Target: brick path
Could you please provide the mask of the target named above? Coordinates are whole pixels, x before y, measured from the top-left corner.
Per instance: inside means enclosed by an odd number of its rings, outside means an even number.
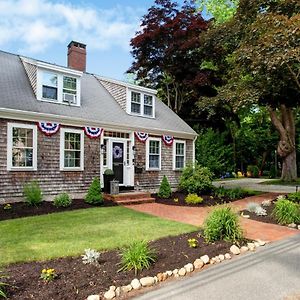
[[[186,207],[165,205],[158,203],[145,203],[145,204],[126,206],[131,209],[157,216],[163,218],[193,225],[198,226],[202,225],[207,215],[213,207]],[[241,224],[245,233],[245,236],[250,239],[261,239],[267,241],[277,241],[296,234],[300,232],[299,230],[293,229],[283,226],[260,222],[249,219],[241,218]],[[233,202],[228,204],[237,210],[245,209],[248,202],[255,202],[260,203],[264,200],[272,200],[279,194],[273,193],[264,194],[250,197]]]

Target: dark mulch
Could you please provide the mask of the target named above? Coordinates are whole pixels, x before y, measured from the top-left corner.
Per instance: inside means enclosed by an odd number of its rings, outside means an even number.
[[[273,212],[274,206],[275,206],[273,202],[272,203],[269,207],[263,207],[267,212],[267,216],[258,216],[254,213],[250,212],[247,210],[242,210],[241,213],[242,211],[244,215],[249,215],[250,217],[250,219],[266,223],[274,224],[278,224],[276,220],[272,215],[272,210]]]
[[[111,284],[117,286],[129,284],[135,276],[133,271],[127,272],[117,272],[120,267],[117,263],[121,260],[117,251],[109,251],[101,254],[101,263],[98,267],[91,265],[84,265],[80,257],[54,259],[46,262],[34,262],[11,265],[5,270],[10,277],[9,284],[16,286],[8,289],[10,299],[45,299],[49,300],[66,299],[84,299],[91,294],[97,294],[105,292]],[[206,244],[198,232],[194,232],[173,237],[167,237],[151,242],[151,247],[155,249],[157,253],[157,259],[156,263],[152,265],[150,269],[143,271],[136,277],[153,276],[160,272],[182,267],[186,264],[205,254],[211,257],[228,252],[231,244],[227,242],[221,241],[214,244]],[[46,284],[39,278],[42,268],[54,268],[60,276],[50,283]],[[187,240],[190,238],[196,238],[199,242],[198,248],[189,248]]]
[[[96,207],[91,205],[84,202],[84,200],[73,200],[72,205],[68,207],[64,208],[58,208],[54,206],[52,202],[48,202],[46,201],[42,202],[39,206],[35,207],[36,206],[30,206],[26,203],[22,202],[16,203],[11,204],[12,208],[9,210],[4,210],[4,205],[0,205],[0,220],[14,219],[16,218],[32,216],[41,215],[60,212],[82,209]],[[101,206],[107,207],[108,206],[112,206],[117,205],[111,201],[105,201]]]
[[[246,193],[245,193],[244,197],[235,199],[225,198],[218,198],[214,196],[210,195],[202,195],[200,196],[204,199],[202,203],[198,204],[188,204],[184,201],[187,195],[186,193],[178,192],[173,192],[170,198],[164,199],[160,198],[157,194],[152,194],[152,197],[155,198],[155,202],[168,205],[177,206],[182,206],[201,207],[212,206],[222,204],[233,202],[241,199],[247,197],[251,196],[250,194]],[[174,201],[174,199],[178,199],[178,201]]]

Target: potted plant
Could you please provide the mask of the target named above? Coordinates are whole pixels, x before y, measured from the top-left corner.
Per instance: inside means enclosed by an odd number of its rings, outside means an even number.
[[[110,181],[114,180],[114,174],[113,170],[109,169],[106,169],[104,172],[104,176],[103,174],[104,180],[104,193],[110,193]]]

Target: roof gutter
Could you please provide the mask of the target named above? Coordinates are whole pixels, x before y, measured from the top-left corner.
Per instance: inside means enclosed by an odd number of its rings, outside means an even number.
[[[128,131],[137,131],[146,132],[150,134],[157,135],[168,134],[180,138],[189,139],[193,139],[198,135],[195,133],[179,132],[168,130],[163,130],[159,128],[134,127],[124,124],[111,123],[105,122],[101,122],[94,120],[64,116],[57,115],[44,113],[33,112],[11,109],[4,108],[0,108],[0,118],[12,119],[19,120],[37,122],[42,121],[55,122],[70,126],[75,126],[82,127],[87,126],[102,127],[107,130]]]

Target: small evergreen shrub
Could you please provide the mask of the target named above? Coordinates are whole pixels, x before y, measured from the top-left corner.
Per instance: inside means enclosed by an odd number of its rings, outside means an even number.
[[[114,171],[110,169],[106,169],[104,172],[104,175],[114,175]]]
[[[103,196],[102,194],[100,181],[98,177],[95,177],[92,182],[90,186],[87,194],[85,197],[85,202],[94,205],[98,205],[103,203]]]
[[[279,224],[286,225],[293,223],[300,223],[300,208],[299,204],[293,202],[288,200],[282,199],[275,202],[275,206],[273,210],[272,214]]]
[[[159,190],[158,195],[160,198],[164,198],[166,199],[170,197],[172,192],[171,189],[170,185],[166,176],[164,175],[162,180],[160,186]]]
[[[32,181],[24,185],[23,190],[23,194],[28,205],[33,206],[38,206],[42,201],[42,194],[41,190],[37,181]]]
[[[213,175],[208,168],[204,167],[202,167],[196,164],[194,167],[191,165],[188,166],[183,169],[179,182],[179,188],[184,191],[188,193],[194,193],[198,194],[209,193],[212,189],[212,183]]]
[[[196,194],[188,194],[186,198],[185,197],[185,202],[188,204],[199,204],[203,202],[203,198],[199,196]]]
[[[224,240],[228,241],[235,242],[243,238],[242,230],[239,223],[238,216],[230,207],[217,207],[209,214],[204,223],[204,236],[207,242],[213,242],[219,240]]]
[[[291,201],[296,203],[300,203],[300,192],[294,192],[296,193],[292,193],[288,195],[287,199]]]
[[[145,241],[135,241],[127,248],[123,249],[123,250],[120,255],[121,255],[121,262],[122,268],[118,271],[125,271],[134,270],[136,276],[138,271],[140,271],[144,269],[148,269],[152,263],[154,263],[156,259],[156,254],[154,250],[149,247],[147,242]]]
[[[61,193],[63,194],[58,195],[54,198],[53,205],[58,208],[61,207],[66,208],[64,207],[68,207],[72,204],[72,200],[70,196],[66,193]]]

